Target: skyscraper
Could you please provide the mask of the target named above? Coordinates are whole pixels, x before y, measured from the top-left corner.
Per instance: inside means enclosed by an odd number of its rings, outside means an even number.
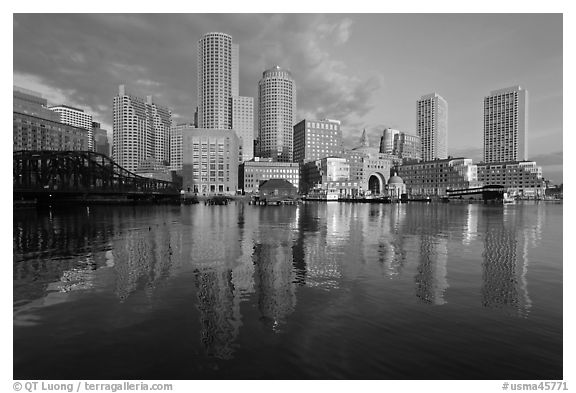
[[[421,97],[417,102],[417,110],[416,123],[417,135],[421,138],[422,158],[425,162],[436,159],[447,159],[448,131],[448,106],[446,101],[439,94],[433,93]]]
[[[293,158],[293,129],[296,112],[296,86],[290,72],[277,66],[263,72],[263,78],[259,81],[258,100],[258,125],[260,145],[260,153],[262,157],[269,157],[278,161],[291,162]]]
[[[118,95],[114,97],[113,110],[113,160],[121,166],[128,170],[133,171],[145,160],[153,158],[159,161],[169,161],[169,135],[171,123],[171,111],[167,108],[154,103],[151,95],[144,99],[133,95],[127,94],[124,85],[120,85]]]
[[[526,160],[527,152],[526,136],[528,124],[527,109],[528,95],[527,91],[518,86],[514,86],[508,88],[492,91],[489,96],[484,98],[484,161],[487,163],[495,162],[518,161]]]
[[[254,157],[254,101],[252,97],[232,96],[232,127],[239,139],[240,146],[240,162],[248,161]]]
[[[380,144],[380,153],[389,154],[393,154],[395,143],[396,136],[400,134],[400,131],[395,129],[389,128],[384,129]]]
[[[232,63],[233,56],[232,37],[226,33],[212,32],[204,35],[198,42],[198,102],[198,127],[208,129],[231,129],[232,117],[231,104],[232,86],[237,85],[237,81],[233,83],[234,67]]]
[[[72,125],[72,126],[86,129],[88,132],[88,146],[89,150],[94,151],[94,140],[92,126],[92,115],[86,113],[81,109],[66,105],[51,106],[49,109],[60,114],[61,120],[62,123]]]

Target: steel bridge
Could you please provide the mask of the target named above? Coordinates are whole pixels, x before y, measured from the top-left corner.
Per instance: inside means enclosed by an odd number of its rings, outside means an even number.
[[[40,151],[13,151],[13,187],[14,199],[31,198],[67,198],[96,196],[121,197],[136,199],[174,197],[179,195],[179,190],[176,183],[139,176],[121,167],[108,157],[99,153],[88,151],[55,151],[44,150]]]

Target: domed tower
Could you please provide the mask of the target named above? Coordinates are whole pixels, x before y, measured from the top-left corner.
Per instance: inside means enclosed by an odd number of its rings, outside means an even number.
[[[395,171],[394,175],[389,178],[387,186],[387,192],[389,197],[393,199],[400,199],[402,194],[406,194],[406,187],[402,178],[398,176]]]

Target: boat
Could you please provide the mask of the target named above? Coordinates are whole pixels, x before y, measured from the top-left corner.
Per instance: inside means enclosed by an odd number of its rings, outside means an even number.
[[[516,201],[514,197],[505,192],[504,194],[503,192],[503,203],[506,204],[512,204],[516,203]]]

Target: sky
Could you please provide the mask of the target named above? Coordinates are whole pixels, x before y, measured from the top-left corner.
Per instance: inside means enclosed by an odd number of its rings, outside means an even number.
[[[120,84],[125,84],[129,92],[141,96],[153,95],[155,102],[170,107],[177,122],[191,122],[196,105],[197,43],[204,33],[217,31],[229,33],[240,48],[240,95],[257,98],[257,87],[263,71],[277,64],[291,71],[297,86],[297,121],[306,118],[328,118],[341,120],[345,145],[354,148],[365,128],[373,146],[377,146],[383,129],[390,126],[415,135],[416,100],[423,95],[436,92],[448,101],[448,154],[481,161],[482,157],[483,133],[483,98],[494,90],[519,84],[529,92],[528,158],[542,166],[544,177],[558,184],[563,182],[563,18],[561,14],[353,14],[13,14],[13,84],[42,93],[51,105],[66,104],[84,109],[112,133],[112,102]]]

